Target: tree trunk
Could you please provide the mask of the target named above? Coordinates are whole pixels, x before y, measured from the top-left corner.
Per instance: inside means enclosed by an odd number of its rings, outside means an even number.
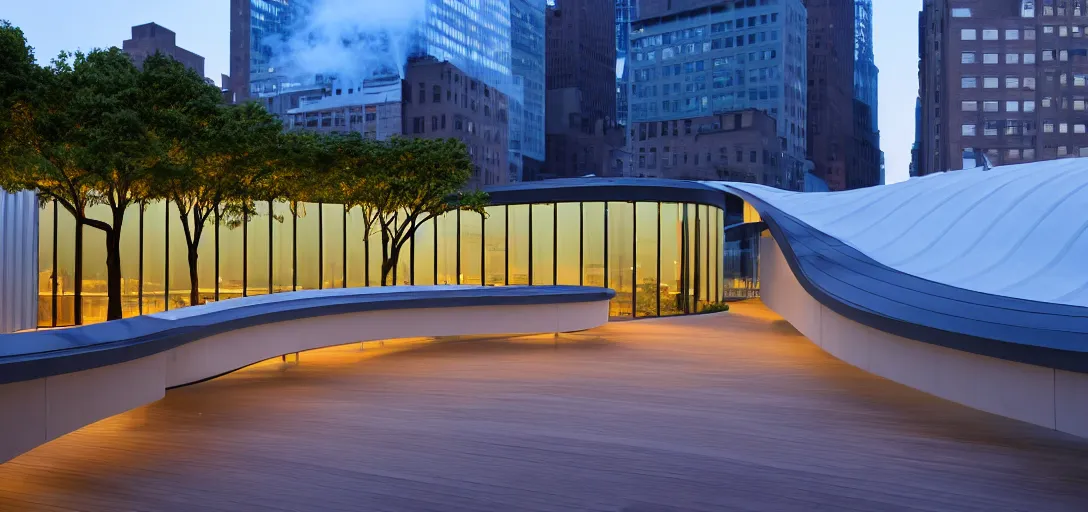
[[[387,229],[383,225],[382,230],[382,286],[388,286],[389,279],[393,266],[390,251],[390,242]]]
[[[392,259],[383,258],[382,269],[382,286],[388,286],[391,277],[392,269],[394,268],[395,264],[394,260]],[[391,283],[394,285],[397,283]]]
[[[107,320],[117,320],[122,318],[122,281],[120,257],[120,236],[121,230],[120,222],[115,220],[114,228],[106,232],[107,252],[106,264],[107,268],[107,291],[108,297]]]
[[[188,261],[190,281],[191,290],[190,293],[190,305],[197,305],[201,304],[199,291],[198,258],[197,246],[190,246],[188,249]]]
[[[82,222],[77,216],[75,231],[75,262],[73,290],[74,296],[73,313],[74,325],[82,325],[82,291],[83,269],[83,231],[84,227]]]

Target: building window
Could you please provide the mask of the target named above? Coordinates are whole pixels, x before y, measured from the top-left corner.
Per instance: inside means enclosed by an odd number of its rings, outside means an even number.
[[[1086,132],[1086,125],[1084,124],[1075,124],[1074,127],[1074,133],[1079,134],[1085,134]]]
[[[446,114],[442,114],[441,116],[441,120],[440,125],[443,130],[446,128]]]
[[[1019,64],[1019,60],[1020,54],[1016,53],[1009,53],[1004,57],[1006,57],[1005,62],[1007,64]]]
[[[1043,29],[1043,33],[1046,34],[1054,34],[1055,32],[1054,27],[1052,26],[1044,26]]]
[[[1015,160],[1020,158],[1020,150],[1018,149],[1009,149],[1007,152],[1007,158]]]
[[[984,77],[984,88],[989,89],[999,88],[999,81],[998,77]]]
[[[961,132],[963,136],[976,136],[976,124],[963,124]]]
[[[1068,37],[1068,27],[1064,25],[1063,25],[1059,27],[1059,36],[1062,37]]]
[[[999,31],[996,29],[984,29],[982,35],[982,40],[999,40]]]
[[[1060,156],[1065,156],[1069,153],[1068,152],[1067,146],[1058,146],[1057,151],[1057,155]]]
[[[998,58],[998,54],[994,53],[984,53],[983,64],[998,64],[999,60]]]
[[[1078,75],[1074,75],[1074,81],[1073,86],[1084,87],[1086,84],[1086,79],[1085,75],[1077,74]]]
[[[756,163],[757,161],[757,151],[750,151],[749,158],[749,162],[752,163]]]
[[[1044,97],[1041,101],[1041,106],[1044,108],[1048,108],[1052,106],[1052,98],[1050,97]]]
[[[983,101],[983,112],[999,112],[999,101]]]
[[[1059,133],[1063,134],[1068,133],[1068,124],[1066,123],[1060,123],[1059,126]]]
[[[978,107],[977,101],[962,101],[961,111],[977,111]]]
[[[421,134],[425,132],[425,117],[413,117],[413,134]]]
[[[1025,90],[1029,90],[1034,91],[1036,86],[1035,77],[1025,77],[1023,80],[1023,86]]]
[[[995,136],[998,134],[999,124],[1001,124],[997,121],[984,121],[984,136]]]
[[[439,85],[435,85],[434,87],[433,85],[433,95],[432,102],[436,103],[440,103],[441,101],[441,88]]]
[[[952,17],[957,18],[967,18],[971,17],[972,13],[970,8],[952,8]]]
[[[432,131],[437,131],[439,128],[439,124],[438,117],[433,115],[431,121]]]
[[[961,40],[976,40],[977,37],[977,33],[976,29],[961,29]]]
[[[1035,152],[1034,148],[1028,148],[1023,150],[1023,155],[1024,159],[1026,159],[1030,160],[1035,158]]]
[[[1019,40],[1019,29],[1005,29],[1005,40]]]
[[[1006,80],[1005,87],[1009,89],[1019,89],[1020,85],[1020,80],[1018,76],[1007,76],[1005,80]]]
[[[972,64],[976,62],[976,54],[973,52],[963,52],[961,55],[961,63],[966,64]]]
[[[1019,112],[1019,101],[1006,101],[1006,112]]]
[[[1036,60],[1036,55],[1033,53],[1027,53],[1023,54],[1023,63],[1026,64],[1035,64]]]
[[[1023,104],[1023,111],[1027,113],[1030,113],[1035,111],[1035,102],[1032,100],[1026,100]]]
[[[961,87],[965,89],[977,88],[977,77],[965,77],[967,76],[961,78]]]
[[[1027,40],[1035,40],[1036,38],[1036,30],[1034,29],[1025,29],[1024,32],[1024,39]]]
[[[1068,61],[1068,50],[1060,50],[1059,55],[1059,60],[1062,61]]]
[[[1054,59],[1054,50],[1043,50],[1042,55],[1042,61],[1045,62],[1053,61]]]
[[[1081,99],[1074,99],[1073,102],[1073,109],[1077,111],[1084,111],[1085,109],[1085,100]]]

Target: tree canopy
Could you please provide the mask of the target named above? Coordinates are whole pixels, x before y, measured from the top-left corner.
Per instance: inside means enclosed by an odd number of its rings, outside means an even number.
[[[486,194],[463,191],[474,167],[463,142],[453,139],[415,139],[395,137],[386,141],[367,140],[358,134],[284,133],[281,121],[258,104],[223,105],[221,91],[168,56],[150,55],[139,69],[118,47],[61,54],[47,66],[36,65],[33,51],[18,28],[0,20],[0,187],[10,190],[36,190],[43,203],[52,201],[70,213],[76,221],[75,293],[80,295],[83,228],[100,229],[106,236],[108,319],[121,318],[121,232],[126,210],[160,200],[175,203],[187,245],[192,304],[199,304],[197,267],[198,251],[208,221],[238,224],[254,212],[255,201],[288,201],[294,209],[299,202],[339,203],[364,211],[367,240],[381,234],[383,283],[387,283],[402,248],[419,225],[458,208],[482,213]],[[88,207],[108,205],[109,219],[88,217]],[[81,301],[77,300],[75,314],[79,323]]]

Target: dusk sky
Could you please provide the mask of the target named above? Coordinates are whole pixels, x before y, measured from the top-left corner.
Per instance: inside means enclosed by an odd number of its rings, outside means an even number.
[[[40,62],[46,63],[61,50],[87,49],[120,45],[123,40],[129,38],[131,26],[154,21],[176,32],[178,45],[205,57],[207,75],[219,84],[220,75],[229,72],[229,4],[227,0],[189,0],[185,2],[149,2],[141,0],[97,0],[93,2],[70,0],[41,0],[34,2],[8,2],[0,16],[23,29]],[[914,133],[914,110],[917,93],[917,16],[922,0],[874,0],[875,61],[880,69],[879,111],[882,148],[886,153],[887,183],[907,180]]]

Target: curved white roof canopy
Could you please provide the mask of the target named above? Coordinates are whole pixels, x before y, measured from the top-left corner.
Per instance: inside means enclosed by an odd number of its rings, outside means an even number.
[[[941,173],[896,184],[842,192],[816,193],[789,192],[758,185],[731,182],[727,185],[750,193],[789,215],[849,245],[884,265],[921,278],[979,292],[1044,302],[1088,306],[1088,159],[1067,159],[1055,161]]]

